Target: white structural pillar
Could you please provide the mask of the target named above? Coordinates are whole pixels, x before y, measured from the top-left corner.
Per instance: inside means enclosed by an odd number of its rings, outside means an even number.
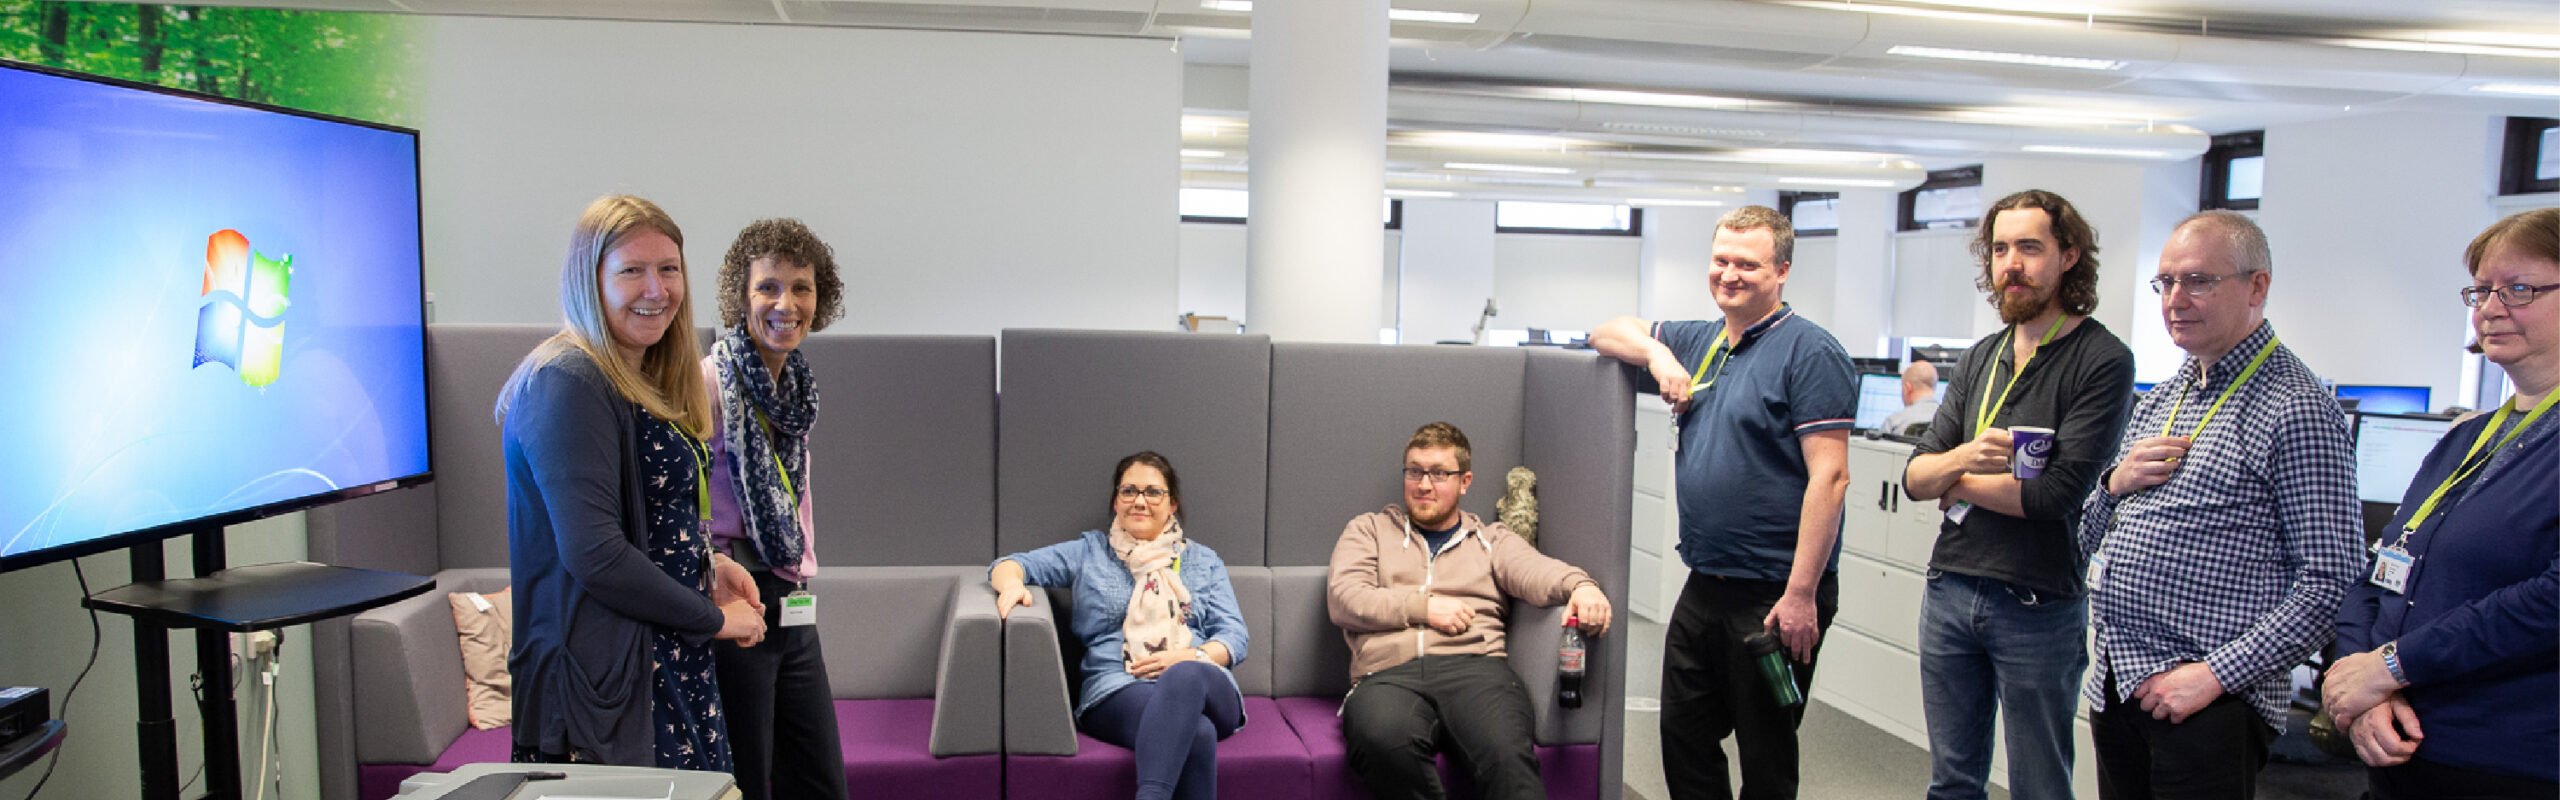
[[[1387,0],[1257,2],[1252,13],[1249,100],[1250,127],[1247,329],[1287,341],[1376,342],[1378,333],[1384,241],[1382,217],[1388,42]]]

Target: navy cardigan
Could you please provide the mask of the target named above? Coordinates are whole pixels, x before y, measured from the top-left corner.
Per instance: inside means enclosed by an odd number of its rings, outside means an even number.
[[[708,642],[721,628],[724,616],[705,594],[670,578],[646,555],[647,532],[636,411],[584,352],[572,346],[538,367],[509,408],[502,431],[507,477],[509,542],[515,639],[508,663],[513,677],[514,745],[557,754],[588,753],[610,765],[654,765],[651,632],[670,630],[697,644]]]

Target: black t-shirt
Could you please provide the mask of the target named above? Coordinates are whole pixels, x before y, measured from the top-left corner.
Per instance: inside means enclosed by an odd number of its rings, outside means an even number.
[[[2071,596],[2083,594],[2083,577],[2074,537],[2079,509],[2104,468],[2115,456],[2131,410],[2134,363],[2129,348],[2095,319],[2088,319],[2042,348],[2011,387],[2015,366],[2006,329],[1979,340],[1959,363],[1934,421],[1915,449],[1915,455],[1942,453],[1975,438],[1977,416],[1985,406],[2001,405],[1989,428],[2042,427],[2055,430],[2055,446],[2044,472],[2021,485],[2022,519],[1975,507],[1960,525],[1943,519],[1930,564],[1933,569],[2000,580],[2048,594]],[[2002,389],[2008,389],[2005,404],[2000,404]]]
[[[1448,527],[1440,530],[1433,530],[1417,526],[1414,530],[1424,538],[1428,546],[1428,551],[1433,559],[1463,525],[1463,516],[1453,515]]]

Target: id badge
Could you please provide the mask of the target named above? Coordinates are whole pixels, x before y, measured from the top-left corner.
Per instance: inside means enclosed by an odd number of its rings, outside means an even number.
[[[1949,507],[1945,512],[1946,519],[1955,524],[1961,525],[1974,507],[1971,503],[1964,501],[1958,501]]]
[[[2407,581],[2415,561],[2410,553],[2400,547],[2387,547],[2378,551],[2369,582],[2395,594],[2404,594]]]
[[[804,590],[794,592],[782,598],[782,610],[780,616],[780,625],[786,627],[805,626],[814,625],[817,619],[817,598]]]
[[[2103,555],[2092,555],[2087,574],[2087,587],[2090,592],[2096,592],[2102,588],[2108,561]]]

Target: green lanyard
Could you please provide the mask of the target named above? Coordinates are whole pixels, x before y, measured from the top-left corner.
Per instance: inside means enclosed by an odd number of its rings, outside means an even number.
[[[777,471],[785,487],[787,495],[791,498],[795,517],[797,513],[798,495],[788,472],[789,465],[781,462],[777,449]],[[774,429],[759,407],[754,410],[768,438],[768,443],[778,441]]]
[[[1730,361],[1732,347],[1728,346],[1729,323],[1727,329],[1720,329],[1708,355],[1702,362],[1693,378],[1691,392],[1695,392],[1711,388],[1716,379],[1720,377],[1724,365]],[[1713,377],[1706,374],[1710,365],[1715,366],[1716,373]],[[1724,356],[1720,362],[1719,355]]]
[[[2280,340],[2272,336],[2269,342],[2264,345],[2243,370],[2210,407],[2190,436],[2190,450],[2226,401],[2239,389],[2246,384],[2278,345]],[[2169,418],[2162,429],[2162,436],[2170,436],[2187,393],[2181,392]],[[2203,374],[2209,370],[2209,366],[2199,369],[2199,381],[2203,380]]]
[[[2487,455],[2474,462],[2473,457],[2481,455],[2481,449],[2501,428],[2505,420],[2516,408],[2513,398],[2499,408],[2489,423],[2475,439],[2458,468],[2432,491],[2403,526],[2403,533],[2395,546],[2402,544],[2437,510],[2440,503],[2451,488],[2466,480],[2488,462],[2501,449],[2513,440],[2553,406],[2555,399],[2560,399],[2560,391],[2548,394],[2514,427],[2489,448]]]
[[[1973,436],[1978,438],[2001,411],[2018,379],[2036,354],[2040,353],[2041,347],[2052,342],[2069,317],[2065,316],[2058,319],[2030,352],[2026,360],[2019,363],[2013,372],[2011,381],[2002,388],[1995,402],[1988,406],[1978,406]],[[1983,393],[1989,395],[1991,386],[1996,375],[1996,355],[1990,368],[1986,370]],[[2003,346],[2004,350],[2013,348],[2017,329],[2013,324]]]
[[[692,460],[696,477],[696,493],[698,521],[706,526],[711,519],[710,494],[704,461],[707,444],[698,439],[680,425],[672,425],[683,439],[689,456]]]

